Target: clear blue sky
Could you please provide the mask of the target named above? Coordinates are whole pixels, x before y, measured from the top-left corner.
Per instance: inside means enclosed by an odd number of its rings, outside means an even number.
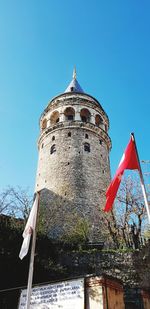
[[[79,0],[74,1],[68,0],[21,1],[1,0],[0,5],[0,135],[1,148],[0,153],[0,184],[1,190],[8,185],[27,187],[33,192],[34,188],[38,154],[37,149],[37,141],[39,132],[38,121],[40,115],[50,99],[64,91],[71,79],[74,65],[77,69],[77,79],[84,90],[99,100],[109,117],[110,121],[110,129],[109,134],[112,140],[111,163],[112,175],[114,174],[123,152],[128,142],[130,132],[134,131],[141,159],[150,159],[149,151],[150,147],[150,127],[149,123],[150,111],[150,1],[132,0],[95,0],[91,1]]]

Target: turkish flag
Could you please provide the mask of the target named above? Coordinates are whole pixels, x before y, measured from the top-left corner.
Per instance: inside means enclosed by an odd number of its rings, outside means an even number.
[[[135,144],[133,137],[132,135],[128,145],[127,146],[120,162],[117,170],[115,175],[108,188],[106,192],[106,204],[104,210],[105,211],[107,212],[111,210],[112,206],[116,196],[121,180],[123,174],[125,169],[128,169],[133,170],[138,169],[140,172],[140,167]]]

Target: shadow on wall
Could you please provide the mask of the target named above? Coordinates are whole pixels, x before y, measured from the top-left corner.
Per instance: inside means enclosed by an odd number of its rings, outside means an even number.
[[[45,234],[50,238],[54,240],[61,241],[69,241],[69,239],[75,232],[80,221],[84,222],[87,227],[85,231],[84,238],[88,238],[89,223],[80,211],[79,207],[70,201],[66,198],[58,195],[51,191],[47,189],[43,189],[40,193],[40,209],[38,225],[39,230]]]
[[[100,218],[100,212],[98,208],[94,210],[93,208],[89,209],[85,209],[85,205],[67,199],[67,197],[58,195],[51,191],[47,189],[40,190],[40,208],[38,224],[38,230],[45,234],[50,238],[55,240],[62,241],[70,243],[71,242],[85,242],[92,241],[93,236],[95,232],[95,226],[98,227],[97,233],[101,239],[105,237],[101,232],[106,231],[106,226],[104,229],[104,224]],[[89,221],[89,213],[94,214],[92,219],[92,214]]]

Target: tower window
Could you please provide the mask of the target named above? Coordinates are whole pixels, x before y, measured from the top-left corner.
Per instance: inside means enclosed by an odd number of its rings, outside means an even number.
[[[90,152],[90,144],[89,143],[85,143],[84,146],[84,151],[89,152]]]
[[[99,144],[102,145],[102,140],[99,140]]]
[[[96,126],[100,127],[103,123],[103,119],[102,118],[98,113],[95,117],[95,122]]]
[[[53,136],[52,139],[53,142],[55,140],[55,136]]]
[[[91,114],[89,110],[85,108],[84,108],[82,109],[81,109],[80,113],[81,121],[84,122],[90,122]]]
[[[72,91],[73,93],[74,87],[69,88],[71,89],[71,93]]]
[[[87,118],[85,116],[81,116],[82,123],[83,122],[87,122]]]
[[[68,132],[68,137],[71,137],[71,132]]]
[[[50,154],[54,154],[52,153],[56,152],[56,145],[54,145],[56,144],[52,145],[50,150]]]
[[[71,120],[69,121],[73,120],[73,115],[69,115],[67,116],[68,120]]]
[[[85,134],[85,138],[88,139],[88,134]]]
[[[54,111],[51,115],[50,120],[51,125],[54,125],[59,122],[59,112],[58,111]]]
[[[67,107],[64,112],[66,122],[67,121],[73,121],[75,117],[75,112],[74,108],[71,107]]]
[[[42,129],[45,129],[47,126],[47,119],[44,119],[42,122]]]

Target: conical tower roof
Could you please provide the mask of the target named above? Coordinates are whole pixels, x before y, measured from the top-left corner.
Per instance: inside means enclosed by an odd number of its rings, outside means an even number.
[[[74,68],[73,74],[73,78],[69,85],[68,86],[65,91],[65,93],[68,92],[73,92],[84,93],[83,89],[81,87],[76,78],[76,69]]]

